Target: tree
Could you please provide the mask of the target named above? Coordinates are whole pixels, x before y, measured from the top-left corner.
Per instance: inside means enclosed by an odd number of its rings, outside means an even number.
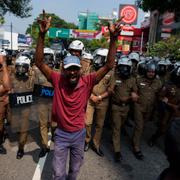
[[[180,1],[178,0],[162,0],[164,1],[158,0],[137,0],[137,5],[145,11],[147,12],[148,11],[152,11],[157,10],[161,13],[163,13],[167,11],[171,11],[175,12],[176,16],[180,17]]]
[[[180,60],[180,34],[172,36],[170,38],[163,40],[160,41],[154,44],[149,50],[149,55],[152,56],[167,57],[171,56],[175,57],[176,60]]]
[[[32,7],[30,4],[31,0],[0,0],[0,15],[2,16],[6,14],[8,12],[12,13],[13,14],[18,17],[21,17],[22,18],[31,16],[30,11],[31,13]]]
[[[77,29],[77,26],[75,24],[71,23],[69,23],[59,17],[53,13],[46,13],[47,17],[51,16],[52,18],[51,23],[51,27],[63,28],[72,29]],[[26,31],[26,34],[30,34],[33,39],[33,46],[35,46],[37,41],[39,29],[39,24],[38,26],[37,19],[40,18],[42,18],[42,14],[39,14],[38,18],[36,18],[35,18],[33,23],[29,25],[29,26]],[[49,39],[46,33],[45,42],[45,46],[49,46],[50,45],[49,43]]]

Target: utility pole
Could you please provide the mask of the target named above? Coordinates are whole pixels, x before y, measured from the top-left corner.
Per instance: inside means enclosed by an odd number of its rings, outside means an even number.
[[[11,32],[11,51],[13,48],[13,42],[12,29],[12,21],[10,26]]]

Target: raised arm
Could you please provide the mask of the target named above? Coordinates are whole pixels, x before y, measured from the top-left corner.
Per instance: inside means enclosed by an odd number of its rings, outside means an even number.
[[[43,62],[44,56],[44,43],[45,35],[48,30],[50,26],[51,21],[51,17],[47,18],[46,17],[45,11],[43,9],[43,19],[38,19],[39,27],[39,35],[37,43],[36,51],[35,56],[35,63],[36,65],[40,70],[46,77],[49,81],[50,79],[50,78],[52,70],[50,67]]]
[[[114,66],[115,57],[116,53],[116,42],[118,38],[118,36],[121,30],[121,25],[120,23],[123,17],[118,20],[118,21],[111,25],[109,25],[110,38],[109,51],[107,57],[107,61],[105,65],[97,71],[97,79],[96,79],[98,83],[104,76],[106,76],[104,75],[110,71],[108,70],[111,70]]]
[[[3,72],[2,83],[0,86],[0,95],[1,97],[4,93],[8,92],[11,88],[10,78],[9,75],[6,63],[6,57],[1,55],[0,56],[0,64]]]

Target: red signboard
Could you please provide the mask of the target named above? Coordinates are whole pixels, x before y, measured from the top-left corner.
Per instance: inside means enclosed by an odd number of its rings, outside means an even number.
[[[125,16],[124,17],[122,20],[122,22],[126,23],[127,24],[137,24],[138,9],[137,8],[135,5],[120,5],[119,12],[119,17]]]

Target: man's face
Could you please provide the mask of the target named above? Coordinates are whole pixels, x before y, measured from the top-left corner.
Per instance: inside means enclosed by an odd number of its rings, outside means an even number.
[[[71,55],[72,55],[76,56],[80,58],[81,56],[81,50],[70,49],[69,51]]]
[[[70,85],[74,87],[76,86],[79,80],[80,74],[80,67],[74,66],[70,66],[69,68],[65,69],[64,68],[64,73]]]
[[[150,79],[154,79],[155,77],[155,71],[148,71],[147,74],[147,78]]]

